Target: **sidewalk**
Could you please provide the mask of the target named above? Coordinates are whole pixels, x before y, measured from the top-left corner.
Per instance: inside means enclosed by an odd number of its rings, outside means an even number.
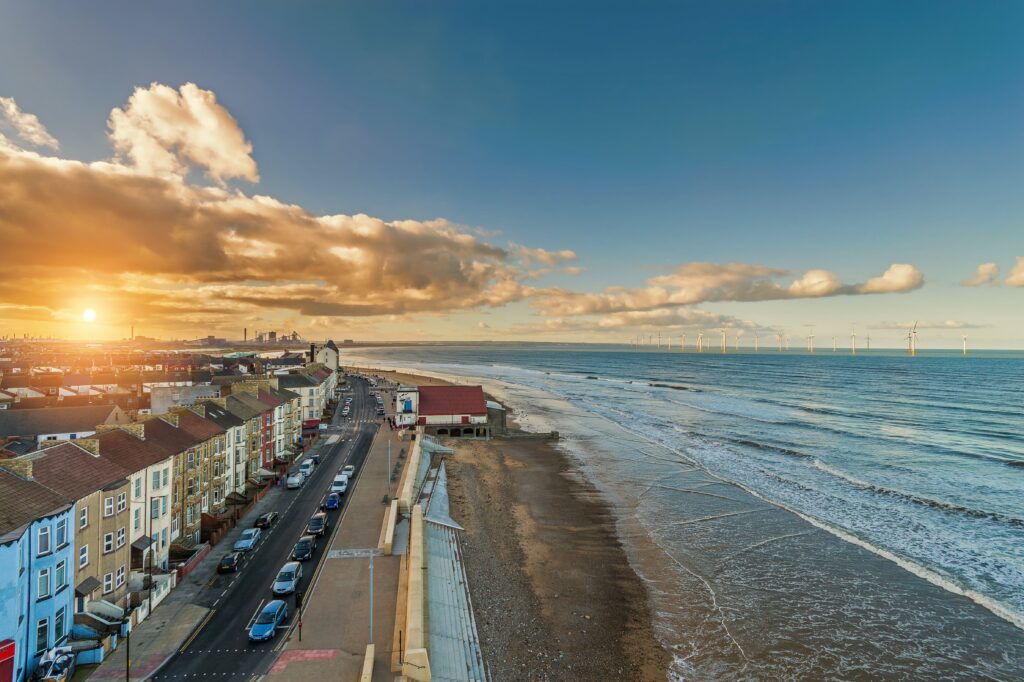
[[[154,610],[153,614],[135,628],[131,635],[131,661],[130,680],[141,682],[150,678],[171,659],[200,626],[211,610],[196,603],[216,575],[216,570],[220,557],[231,548],[243,531],[250,526],[252,519],[276,507],[284,487],[274,486],[199,563],[195,568]],[[98,666],[89,674],[83,677],[76,674],[76,679],[102,680],[125,679],[127,649],[124,638],[120,638],[118,647]],[[305,456],[307,457],[324,446],[326,439],[318,439]]]
[[[373,642],[375,646],[374,680],[393,682],[395,675],[390,669],[400,557],[377,555],[376,549],[387,506],[381,502],[388,491],[388,441],[392,449],[392,463],[396,462],[399,451],[411,445],[399,440],[396,433],[384,427],[378,431],[364,464],[340,530],[335,535],[315,583],[305,595],[301,643],[297,629],[293,630],[280,656],[267,675],[268,682],[305,682],[310,679],[359,680],[367,644],[370,639],[370,570],[372,562],[373,576]]]

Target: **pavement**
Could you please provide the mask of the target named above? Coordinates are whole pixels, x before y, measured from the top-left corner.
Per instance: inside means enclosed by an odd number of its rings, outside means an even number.
[[[391,442],[391,463],[393,468],[402,447],[408,449],[410,444],[399,440],[397,434],[384,427],[378,431],[364,464],[358,486],[352,496],[339,530],[333,538],[326,558],[305,597],[300,640],[298,624],[294,622],[279,657],[266,674],[267,682],[305,682],[312,679],[359,680],[367,643],[372,642],[375,646],[373,681],[392,682],[396,676],[390,669],[400,560],[399,556],[382,556],[376,548],[387,507],[382,501],[388,493],[388,443]]]
[[[357,479],[378,422],[371,416],[376,407],[363,384],[353,388],[354,404],[351,432],[333,427],[312,446],[306,457],[319,452],[322,461],[302,488],[294,492],[275,486],[227,535],[132,633],[130,680],[168,679],[205,674],[250,677],[267,669],[277,655],[268,645],[250,647],[247,638],[247,625],[270,596],[269,586],[281,565],[290,558],[291,549],[325,495],[335,472],[348,462],[357,466]],[[237,573],[221,575],[216,572],[217,563],[256,517],[274,509],[282,516],[264,535],[257,547],[246,554]],[[87,676],[89,680],[125,679],[126,647],[120,646]],[[305,567],[308,576],[326,552],[326,543],[321,542],[314,557]],[[349,507],[350,496],[343,498],[343,510],[331,512],[332,524]],[[228,656],[202,656],[206,653],[245,653],[241,660]]]

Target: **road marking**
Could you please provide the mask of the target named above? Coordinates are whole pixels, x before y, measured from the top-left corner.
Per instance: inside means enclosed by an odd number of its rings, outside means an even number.
[[[260,602],[256,610],[245,628],[246,631],[250,630],[254,622],[263,608],[266,599],[264,597]]]
[[[330,550],[325,556],[325,558],[332,559],[361,558],[366,558],[379,556],[383,556],[383,550],[376,548],[369,548],[365,549],[354,549]]]
[[[209,622],[218,609],[211,609],[200,624],[199,626],[182,646],[179,650],[179,653],[183,653],[192,642]]]

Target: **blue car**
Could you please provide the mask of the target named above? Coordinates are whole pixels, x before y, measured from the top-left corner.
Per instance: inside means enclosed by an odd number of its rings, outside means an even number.
[[[249,528],[244,531],[239,539],[233,544],[233,550],[237,552],[246,552],[251,550],[257,543],[261,536],[261,530],[258,528]]]
[[[340,494],[333,492],[326,496],[321,505],[321,509],[326,510],[337,510],[340,506]]]
[[[282,625],[287,618],[288,612],[286,603],[282,600],[274,600],[266,604],[257,617],[249,631],[248,639],[252,642],[263,642],[273,638],[278,627]]]

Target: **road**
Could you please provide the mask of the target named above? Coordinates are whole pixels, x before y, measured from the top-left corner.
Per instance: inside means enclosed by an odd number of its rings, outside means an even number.
[[[365,381],[354,379],[350,381],[352,399],[351,419],[334,418],[325,438],[340,434],[343,440],[321,448],[321,461],[303,487],[295,491],[283,490],[277,509],[281,517],[269,531],[265,530],[257,547],[247,553],[237,573],[216,576],[196,602],[213,610],[197,632],[153,680],[172,680],[187,677],[219,676],[245,679],[266,673],[275,660],[287,627],[293,625],[295,612],[294,596],[288,596],[289,621],[271,641],[257,644],[248,642],[248,627],[264,604],[272,600],[271,585],[281,566],[289,560],[294,545],[301,535],[310,516],[317,512],[335,474],[347,463],[356,466],[355,477],[338,510],[328,512],[330,520],[329,534],[335,533],[344,516],[378,426],[376,419],[376,404]],[[313,559],[304,563],[300,590],[305,591],[311,582],[330,542],[328,537],[320,538]],[[216,560],[231,549],[225,546],[214,551]],[[245,519],[251,525],[254,517]]]

